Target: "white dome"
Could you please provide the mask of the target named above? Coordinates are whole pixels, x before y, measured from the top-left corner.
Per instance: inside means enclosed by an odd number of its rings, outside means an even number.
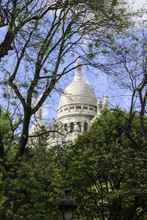
[[[80,79],[81,80],[74,80],[71,84],[66,87],[62,95],[61,96],[59,104],[59,108],[60,108],[66,105],[75,104],[86,104],[96,106],[97,100],[95,95],[93,91],[90,87],[84,80]]]
[[[86,106],[93,107],[94,112],[89,113],[87,113],[92,115],[95,114],[95,110],[97,105],[97,100],[93,90],[85,81],[82,77],[81,75],[81,71],[80,64],[77,64],[77,66],[74,79],[73,80],[65,89],[62,94],[59,102],[58,111],[58,117],[63,116],[70,114],[74,112],[74,110],[71,110],[67,112],[65,111],[66,107],[78,105],[81,105],[81,109],[83,109],[85,105]],[[84,114],[87,112],[85,111],[83,113]],[[72,109],[72,107],[70,108]],[[81,113],[82,114],[82,110]],[[63,112],[62,110],[63,109]]]

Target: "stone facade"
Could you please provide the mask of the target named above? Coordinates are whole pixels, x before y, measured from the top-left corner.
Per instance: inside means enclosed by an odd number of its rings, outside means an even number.
[[[105,98],[102,100],[98,102],[95,94],[93,90],[90,86],[84,79],[82,75],[81,65],[80,64],[79,59],[76,64],[77,68],[75,70],[75,74],[74,78],[70,84],[66,87],[61,95],[57,111],[57,117],[51,129],[56,131],[54,132],[49,133],[48,140],[48,144],[51,145],[60,145],[73,142],[78,136],[79,135],[88,130],[91,124],[97,116],[99,116],[101,111],[106,107],[107,107],[107,99]]]
[[[87,131],[91,123],[91,121],[95,116],[97,113],[97,99],[92,89],[84,79],[83,79],[81,71],[80,62],[78,61],[76,65],[77,65],[74,78],[72,82],[66,87],[62,94],[60,98],[59,105],[57,111],[57,123],[60,123],[65,133],[67,133],[66,142],[71,142],[75,140],[77,136],[85,131]]]

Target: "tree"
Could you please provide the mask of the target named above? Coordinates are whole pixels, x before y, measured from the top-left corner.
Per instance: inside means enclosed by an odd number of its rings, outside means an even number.
[[[95,121],[90,130],[90,131],[79,137],[75,145],[67,147],[65,150],[65,165],[66,163],[64,174],[65,182],[68,186],[72,187],[79,206],[78,215],[80,219],[88,219],[131,220],[133,219],[138,220],[145,220],[147,215],[146,202],[146,164],[147,158],[146,145],[140,133],[139,124],[139,118],[136,117],[132,125],[131,138],[127,131],[128,115],[129,114],[117,109],[112,111],[104,111],[100,117]]]
[[[55,149],[49,149],[45,146],[48,144],[42,142],[41,147],[37,142],[36,146],[29,148],[24,156],[21,160],[14,160],[17,148],[17,144],[11,141],[11,136],[13,133],[11,127],[11,122],[9,113],[1,109],[0,126],[0,189],[0,218],[6,220],[14,219],[17,220],[23,219],[32,220],[39,220],[40,218],[45,220],[50,219],[58,219],[58,212],[56,199],[60,196],[61,190],[62,180],[61,171],[56,160],[56,153]]]
[[[51,95],[59,80],[75,68],[73,65],[78,57],[73,58],[73,54],[77,53],[78,49],[80,54],[79,44],[81,46],[84,39],[92,30],[97,29],[101,26],[109,23],[112,28],[116,25],[111,23],[108,18],[104,19],[104,7],[103,1],[98,4],[94,1],[90,3],[89,1],[85,4],[82,0],[81,2],[73,1],[43,1],[19,1],[15,1],[1,1],[2,9],[1,8],[2,14],[7,14],[6,22],[1,25],[7,25],[7,31],[3,41],[0,46],[0,58],[4,57],[1,61],[2,77],[2,81],[9,94],[9,103],[15,103],[15,108],[22,118],[19,129],[21,129],[17,156],[23,155],[25,151],[29,134],[29,127],[34,115],[39,109],[45,101],[47,97]],[[104,20],[103,24],[101,20],[96,20],[94,14],[99,14],[102,10],[102,20]],[[12,48],[11,59],[7,51]],[[36,94],[40,94],[39,98],[36,103]],[[62,63],[68,56],[68,62]],[[98,9],[99,4],[103,5]],[[110,8],[112,9],[114,4],[112,4]],[[85,20],[85,14],[87,14],[87,18]],[[93,8],[97,6],[97,10]],[[13,67],[11,63],[13,59]]]
[[[1,0],[0,2],[1,6],[0,13],[0,27],[6,27],[7,25],[7,31],[5,36],[4,39],[0,45],[0,59],[7,55],[9,51],[14,49],[14,45],[13,45],[16,39],[18,34],[23,32],[24,27],[31,24],[32,22],[36,22],[40,20],[49,12],[51,12],[55,10],[59,10],[68,5],[70,7],[81,5],[91,10],[97,14],[97,15],[101,14],[101,16],[103,15],[106,24],[110,18],[114,20],[118,19],[122,16],[113,16],[115,15],[114,10],[115,12],[114,7],[118,4],[118,0],[112,0],[109,4],[105,4],[103,0],[98,1],[92,0],[94,1],[87,1],[85,4],[85,1],[64,1],[60,0],[54,1],[44,1],[42,4],[42,1],[30,0],[32,1],[26,0],[28,1],[20,1],[16,0],[11,2],[12,1],[6,0]]]
[[[29,127],[34,116],[45,101],[52,93],[58,85],[59,80],[75,68],[74,64],[80,54],[85,55],[80,47],[87,39],[93,31],[97,33],[100,27],[100,33],[105,25],[110,30],[119,26],[116,22],[118,18],[113,11],[116,1],[106,7],[101,1],[64,1],[20,1],[16,0],[14,1],[1,1],[1,14],[0,27],[7,27],[6,34],[0,46],[1,77],[3,85],[7,91],[7,98],[11,112],[9,121],[11,125],[12,137],[5,146],[8,146],[9,151],[2,147],[3,150],[1,163],[0,184],[2,187],[0,205],[0,215],[2,219],[26,219],[30,220],[35,219],[56,219],[55,199],[60,193],[60,191],[63,187],[61,172],[63,172],[68,164],[62,159],[63,155],[61,151],[55,151],[37,148],[29,149],[27,143],[29,136]],[[91,211],[86,204],[85,209],[82,203],[80,211],[85,213],[80,216],[93,218],[93,213],[97,212],[94,198],[95,188],[87,177],[87,185],[82,188],[82,195],[84,195],[84,203],[88,199]],[[76,176],[76,182],[66,181],[66,185],[73,185],[81,182],[80,176]],[[104,204],[96,204],[101,207],[101,212],[98,216],[105,216]],[[59,164],[55,163],[57,162],[56,154],[61,159]],[[2,140],[6,140],[5,134],[1,134]],[[88,190],[89,185],[91,187],[92,197]],[[77,192],[78,199],[81,199],[81,193]],[[103,201],[103,194],[97,201]],[[101,183],[101,192],[105,191]],[[88,166],[91,165],[94,161],[90,161]],[[93,175],[94,170],[92,169],[90,175]],[[88,159],[89,153],[84,157]],[[16,131],[19,135],[15,138]],[[118,24],[122,24],[120,18]],[[2,126],[6,127],[2,121]]]
[[[147,132],[145,126],[145,119],[147,103],[147,82],[146,77],[147,68],[146,52],[147,54],[146,35],[146,30],[143,24],[140,29],[136,30],[136,28],[130,28],[127,30],[117,34],[112,35],[108,33],[105,41],[102,42],[102,46],[100,47],[96,45],[90,48],[91,53],[96,56],[93,57],[99,59],[99,55],[103,57],[101,65],[102,63],[101,70],[110,77],[114,82],[118,84],[120,88],[130,94],[130,98],[126,97],[126,98],[130,105],[129,108],[130,113],[129,120],[128,129],[131,129],[131,124],[135,115],[135,114],[139,114],[140,118],[140,129],[145,140],[147,140]],[[92,62],[91,60],[91,65],[97,68],[98,64],[96,62],[94,58]]]
[[[0,201],[0,218],[6,220],[14,219],[17,220],[23,219],[28,220],[38,220],[42,219],[44,220],[51,219],[58,219],[57,199],[60,195],[62,178],[61,179],[60,171],[57,166],[55,158],[55,154],[54,150],[47,150],[46,146],[38,147],[37,146],[33,149],[30,149],[24,156],[21,161],[14,161],[13,157],[9,156],[5,162],[5,167],[1,165],[0,186],[1,184]],[[19,169],[17,168],[19,165]]]
[[[5,150],[8,150],[9,146],[8,146],[12,137],[13,134],[12,133],[10,120],[10,116],[8,112],[6,111],[3,110],[5,109],[0,108],[0,158],[2,159],[4,155]]]
[[[146,74],[147,70],[147,63],[146,56],[147,50],[145,33],[146,31],[143,26],[143,30],[140,30],[138,34],[137,31],[133,34],[129,32],[121,36],[119,40],[115,38],[113,44],[111,48],[111,56],[113,60],[117,60],[115,61],[119,63],[115,66],[115,71],[112,66],[112,68],[109,73],[111,72],[112,74],[113,75],[121,81],[120,85],[125,88],[129,89],[131,92],[130,114],[130,118],[129,119],[130,123],[129,125],[131,129],[131,124],[136,111],[137,112],[138,112],[140,120],[140,130],[145,140],[147,140],[147,132],[145,124],[146,123],[145,119],[147,103],[147,98],[146,100],[147,94],[147,78]],[[122,74],[120,74],[119,69],[121,69]]]

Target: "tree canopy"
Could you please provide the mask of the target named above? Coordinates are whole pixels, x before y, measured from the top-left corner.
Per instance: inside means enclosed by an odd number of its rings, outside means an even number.
[[[65,181],[73,190],[77,199],[77,203],[79,206],[79,215],[81,219],[107,219],[116,220],[146,219],[147,212],[146,205],[146,182],[147,178],[146,173],[146,166],[147,156],[146,145],[140,132],[138,115],[133,122],[131,133],[128,132],[128,115],[129,114],[117,109],[112,111],[106,111],[95,121],[90,130],[90,131],[79,137],[79,138],[73,146],[69,146],[65,151],[65,161],[66,167],[64,173],[65,177]]]
[[[39,1],[33,0],[17,1],[5,1],[1,0],[1,27],[5,27],[6,31],[5,35],[2,30],[0,30],[4,35],[2,42],[0,44],[0,52],[1,84],[5,99],[2,103],[7,103],[11,111],[15,112],[14,117],[18,122],[19,130],[19,138],[18,157],[24,154],[26,148],[29,135],[29,128],[36,112],[38,111],[43,104],[53,92],[62,78],[67,75],[75,68],[74,64],[79,56],[85,56],[86,50],[83,50],[85,43],[90,37],[91,34],[100,33],[101,29],[115,29],[124,24],[118,20],[118,16],[115,16],[115,11],[116,2],[112,0],[112,3],[107,4],[103,1],[73,1]],[[122,13],[118,12],[119,16],[123,19]],[[88,65],[87,61],[84,65]],[[21,121],[17,119],[21,117]]]
[[[145,30],[143,34],[143,41],[140,40],[140,33],[134,36],[130,31],[122,32],[129,22],[124,9],[117,0],[108,1],[60,0],[54,1],[44,0],[0,0],[0,32],[3,36],[0,45],[0,91],[1,95],[0,112],[0,213],[0,218],[6,220],[54,220],[58,219],[57,200],[61,197],[64,187],[71,187],[78,206],[75,218],[83,220],[91,220],[95,219],[104,220],[145,220],[147,216],[147,205],[146,201],[147,189],[147,169],[147,120],[146,116],[147,84],[146,67],[147,69]],[[131,107],[127,113],[119,109],[105,110],[95,119],[89,131],[80,136],[73,145],[51,147],[46,140],[48,135],[46,128],[42,126],[43,135],[38,136],[38,141],[31,147],[28,141],[30,136],[30,127],[42,105],[51,97],[54,91],[58,89],[58,83],[73,70],[76,68],[75,63],[80,56],[83,61],[83,65],[96,68],[112,76],[125,76],[124,86],[129,86],[132,90]],[[103,56],[105,62],[99,62],[98,56]]]

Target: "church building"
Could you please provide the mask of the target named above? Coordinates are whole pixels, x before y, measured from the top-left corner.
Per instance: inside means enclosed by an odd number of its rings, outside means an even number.
[[[79,59],[76,64],[77,68],[76,66],[74,77],[71,83],[66,87],[62,93],[60,98],[59,103],[57,110],[57,116],[55,121],[52,126],[51,130],[54,130],[54,132],[50,132],[48,136],[48,144],[51,145],[56,145],[68,143],[72,143],[77,137],[85,131],[87,131],[96,117],[99,116],[102,110],[107,107],[107,98],[105,97],[101,100],[98,102],[95,94],[94,91],[91,86],[87,83],[83,77],[81,67]]]

